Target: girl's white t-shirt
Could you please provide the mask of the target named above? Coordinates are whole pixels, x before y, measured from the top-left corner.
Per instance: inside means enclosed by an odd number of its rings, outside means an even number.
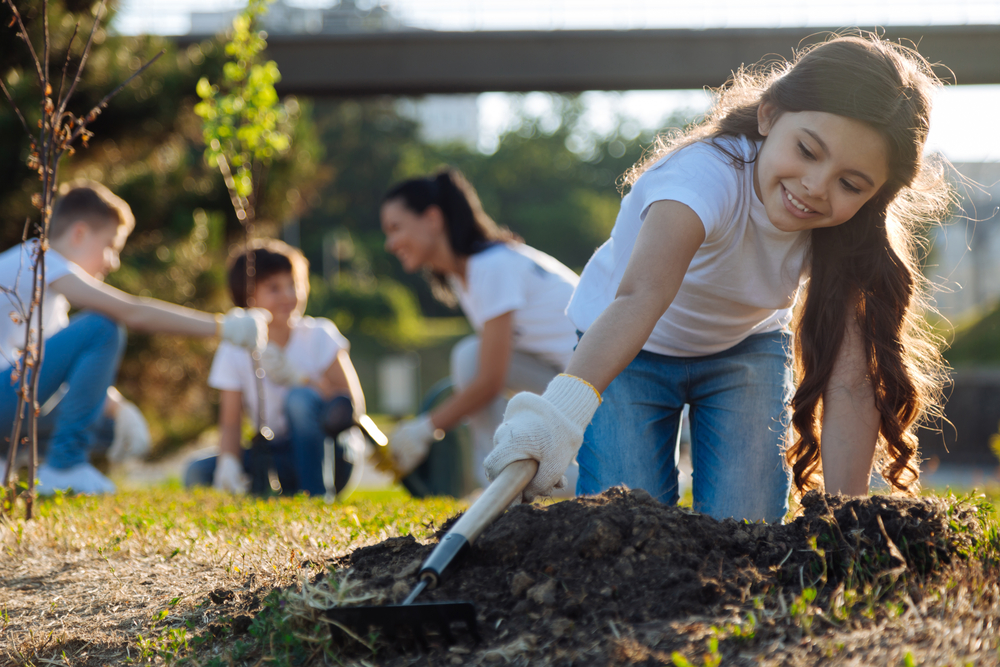
[[[754,162],[759,145],[742,136],[714,139],[717,145],[703,141],[682,148],[665,156],[641,175],[623,201],[610,238],[596,252],[585,267],[567,312],[577,328],[584,332],[613,301],[649,207],[656,201],[677,201],[693,209],[705,227],[706,238],[692,260],[677,295],[655,326],[643,349],[655,353],[681,357],[704,356],[727,350],[753,334],[787,329],[800,284],[804,281],[811,234],[807,232],[783,232],[772,225],[753,187]],[[744,166],[737,165],[717,146],[721,146],[748,161]]]
[[[20,355],[25,342],[25,325],[23,318],[31,300],[33,266],[38,248],[38,239],[32,239],[8,249],[0,254],[0,286],[3,292],[0,296],[0,371],[7,370]],[[67,299],[50,287],[52,282],[70,273],[82,274],[84,270],[49,247],[45,254],[45,277],[46,285],[41,318],[43,334],[46,339],[68,326],[70,305]]]
[[[577,342],[575,328],[564,312],[579,278],[573,271],[549,255],[520,243],[499,243],[468,257],[465,283],[453,276],[450,283],[466,316],[476,331],[481,332],[486,322],[508,312],[513,312],[514,349],[539,356],[555,368],[564,369]]]
[[[284,350],[288,360],[294,368],[313,379],[319,379],[333,362],[341,349],[349,349],[349,343],[332,321],[324,318],[301,317],[293,327]],[[258,412],[257,383],[253,373],[252,359],[248,350],[224,341],[219,344],[212,364],[208,380],[209,386],[221,390],[238,391],[242,393],[244,411],[256,425]],[[269,381],[266,376],[263,380],[266,424],[280,438],[288,432],[288,426],[284,411],[284,404],[289,388]]]

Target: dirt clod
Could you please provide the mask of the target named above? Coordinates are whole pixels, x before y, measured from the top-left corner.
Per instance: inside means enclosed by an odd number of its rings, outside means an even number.
[[[209,597],[212,603],[219,605],[225,604],[226,602],[231,601],[235,598],[234,592],[226,589],[219,588],[209,592]]]
[[[556,588],[555,580],[549,579],[530,588],[527,592],[527,597],[538,605],[545,606],[551,606],[555,604],[556,598],[555,592]]]
[[[247,633],[253,620],[249,615],[242,614],[232,619],[231,624],[232,631],[236,635],[242,635]]]
[[[523,571],[519,571],[514,576],[511,585],[511,592],[515,598],[520,598],[524,592],[530,588],[535,582],[536,580]]]

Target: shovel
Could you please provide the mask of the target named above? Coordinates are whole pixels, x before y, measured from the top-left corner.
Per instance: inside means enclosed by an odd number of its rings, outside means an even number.
[[[451,623],[463,623],[476,640],[480,639],[476,627],[476,611],[472,602],[435,602],[413,603],[422,591],[437,587],[444,571],[459,554],[467,550],[489,525],[498,518],[534,477],[539,463],[530,459],[515,462],[507,466],[474,503],[441,539],[419,570],[417,583],[402,604],[396,605],[345,607],[335,607],[324,610],[325,615],[336,623],[365,632],[370,627],[376,627],[391,636],[398,634],[399,628],[409,628],[419,637],[423,637],[423,629],[428,626],[435,626],[451,644],[454,640],[450,629]]]

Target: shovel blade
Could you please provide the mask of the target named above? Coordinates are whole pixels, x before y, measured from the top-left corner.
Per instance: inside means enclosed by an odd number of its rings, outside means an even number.
[[[428,630],[434,630],[440,633],[447,643],[454,643],[452,632],[452,624],[462,624],[477,642],[480,638],[477,630],[475,606],[470,602],[429,602],[398,605],[343,607],[328,608],[324,612],[325,616],[336,622],[360,633],[365,633],[370,628],[375,628],[389,637],[398,637],[409,633],[418,638],[423,638]]]

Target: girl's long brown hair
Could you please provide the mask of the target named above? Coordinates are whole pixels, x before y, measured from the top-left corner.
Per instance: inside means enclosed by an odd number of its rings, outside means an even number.
[[[798,493],[822,486],[820,429],[823,397],[851,316],[855,318],[863,336],[869,376],[881,420],[876,460],[879,471],[896,491],[916,492],[919,473],[915,428],[923,417],[940,417],[940,399],[947,374],[939,352],[940,342],[922,325],[929,287],[919,268],[925,251],[923,229],[942,220],[954,196],[944,177],[943,161],[925,160],[922,153],[929,128],[931,94],[939,82],[927,61],[914,50],[867,34],[838,36],[801,52],[793,61],[739,71],[718,93],[717,103],[702,122],[686,132],[664,137],[623,178],[628,187],[650,166],[666,154],[691,143],[739,134],[760,142],[757,112],[760,103],[771,102],[782,112],[821,111],[860,120],[877,130],[887,143],[889,180],[850,220],[836,227],[813,229],[810,256],[811,273],[806,296],[795,322],[795,368],[798,385],[791,404],[794,440],[785,452]],[[741,169],[747,162],[720,146]]]

